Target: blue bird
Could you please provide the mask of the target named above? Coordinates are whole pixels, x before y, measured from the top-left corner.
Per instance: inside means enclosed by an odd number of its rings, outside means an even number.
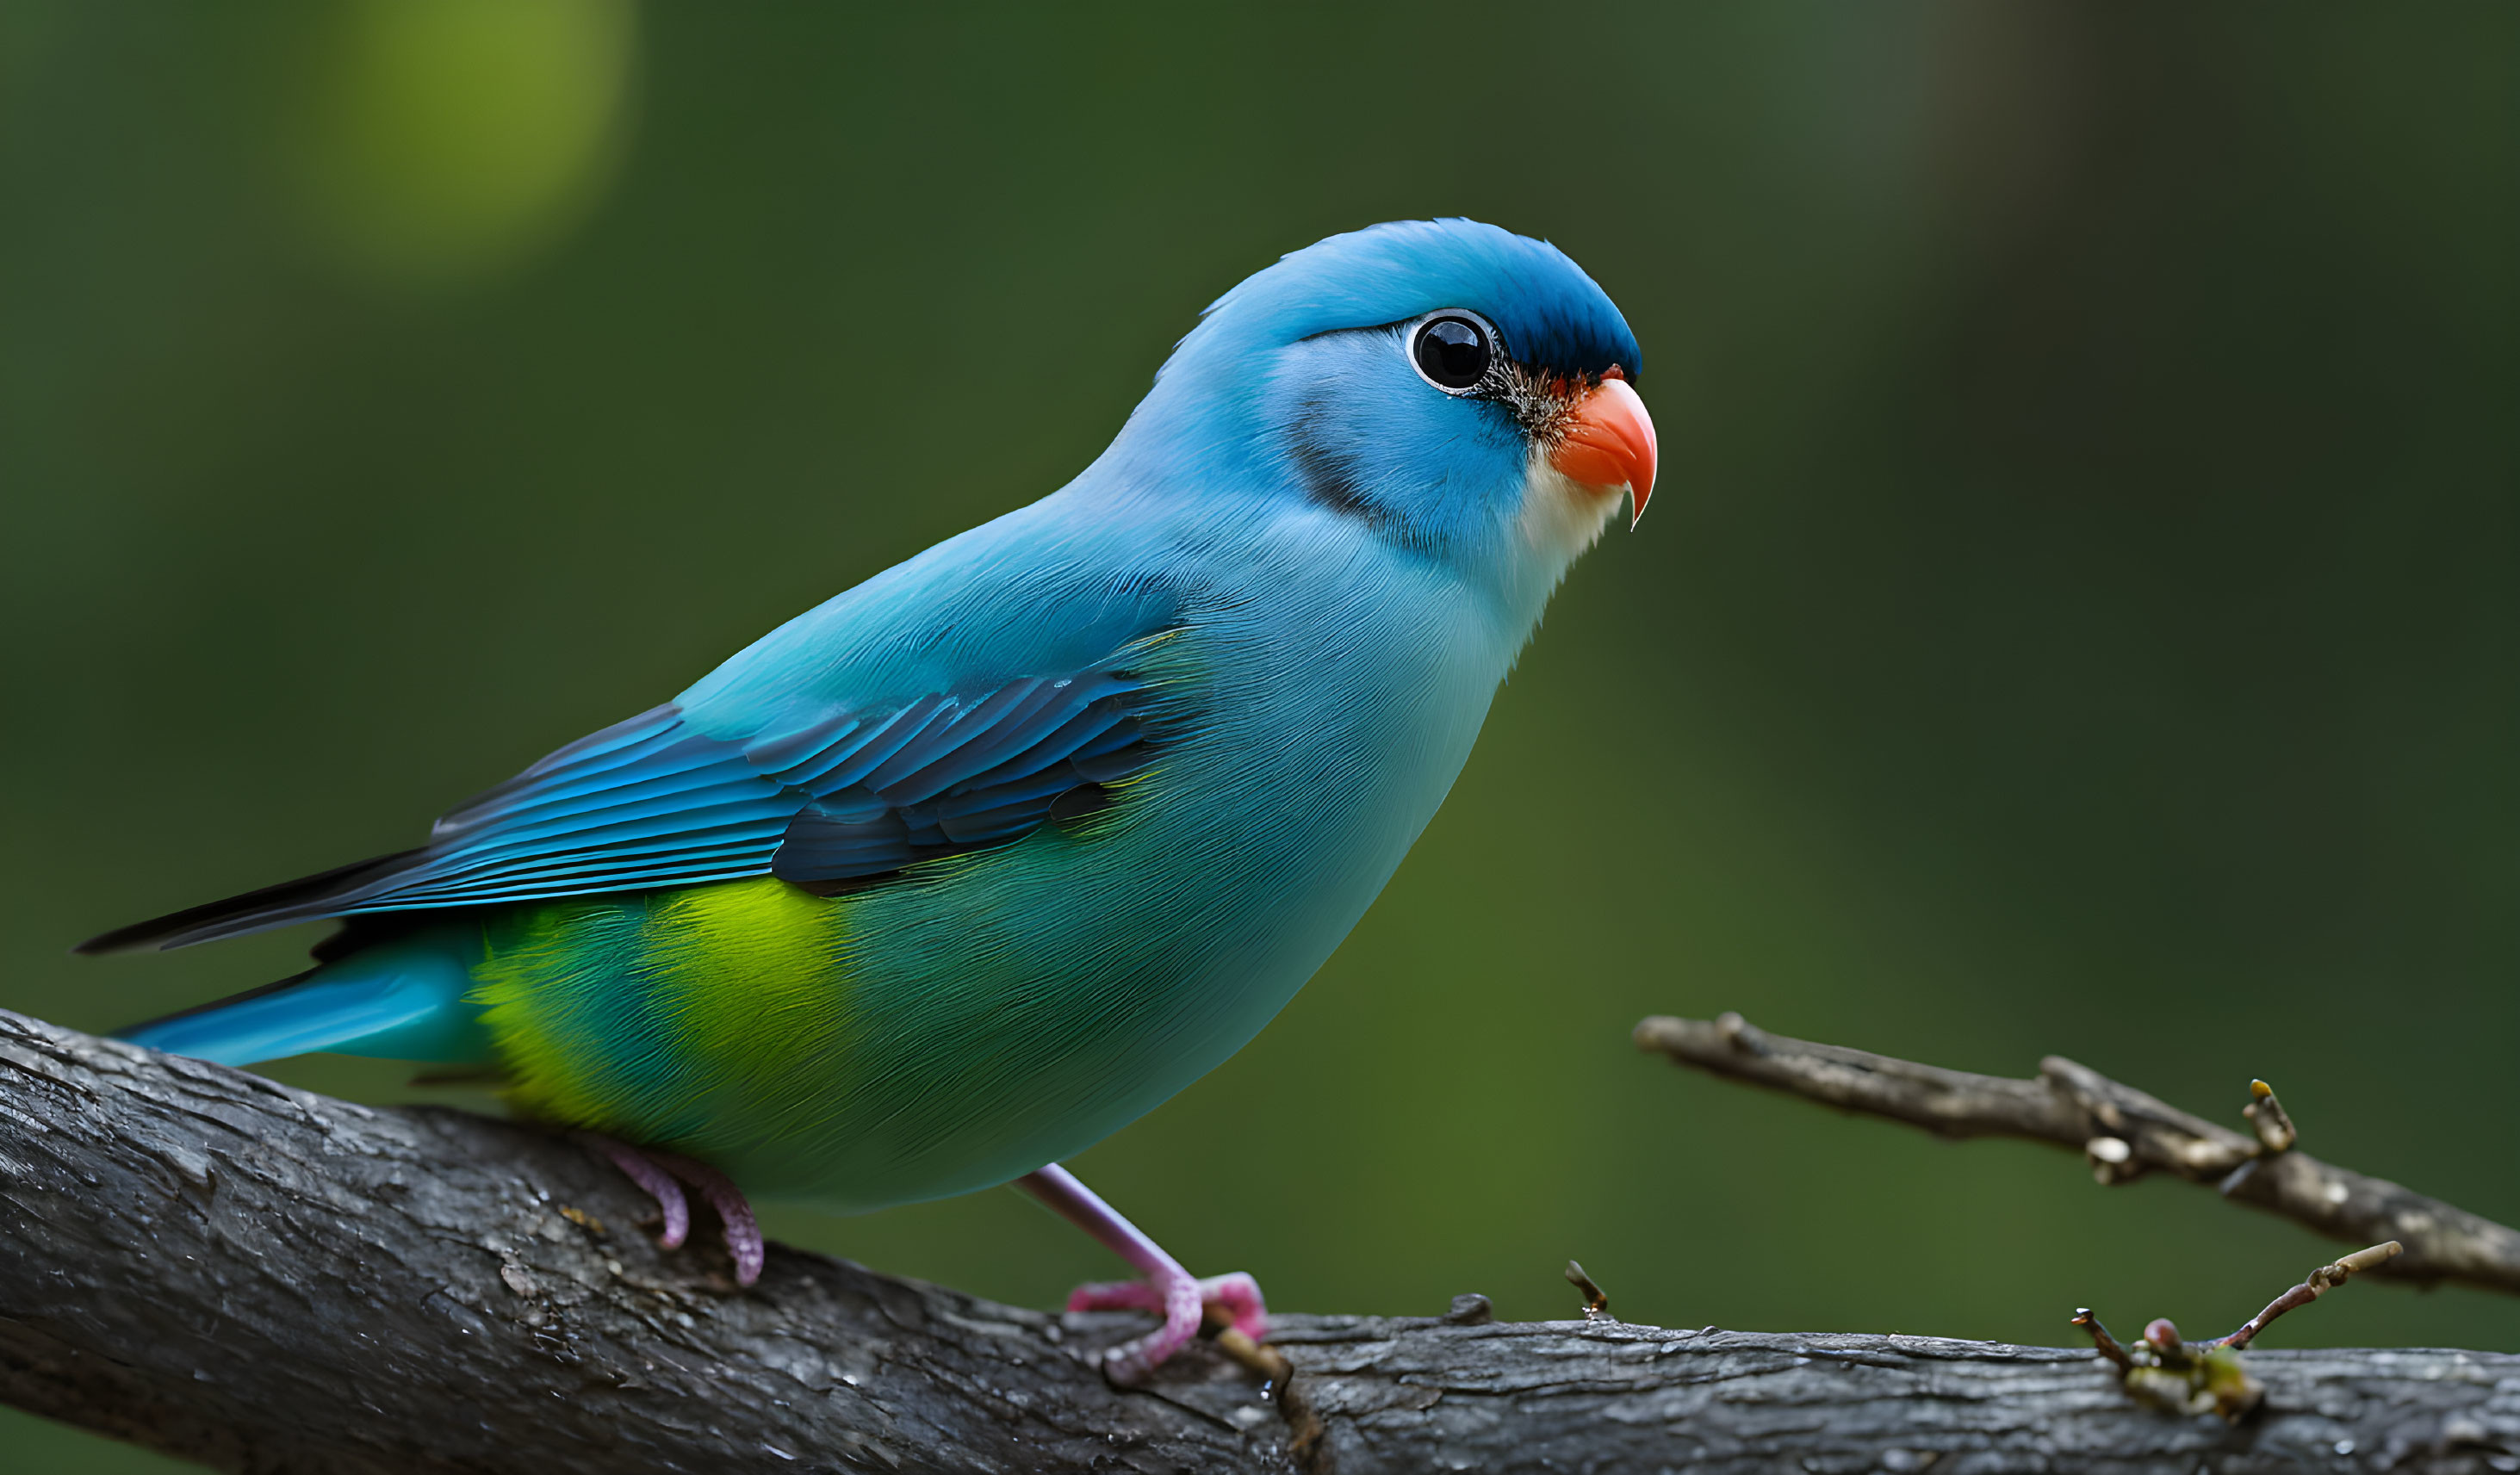
[[[1249,1041],[1313,974],[1371,904],[1444,798],[1552,590],[1624,499],[1642,515],[1656,469],[1636,339],[1606,294],[1555,247],[1466,219],[1378,225],[1294,251],[1224,294],[1181,342],[1108,449],[1064,488],[888,569],[773,631],[666,703],[569,744],[439,819],[425,845],[109,932],[81,950],[185,945],[317,919],[341,923],[295,979],[126,1032],[137,1043],[233,1065],[320,1050],[495,1068],[519,1112],[582,1132],[659,1200],[669,1248],[688,1231],[687,1182],[718,1211],[742,1280],[763,1265],[746,1190],[858,1212],[1017,1181],[1129,1261],[1144,1279],[1081,1288],[1070,1305],[1143,1307],[1163,1324],[1109,1355],[1114,1377],[1135,1379],[1187,1342],[1209,1310],[1258,1338],[1266,1311],[1248,1275],[1198,1279],[1057,1165],[1182,1090]]]

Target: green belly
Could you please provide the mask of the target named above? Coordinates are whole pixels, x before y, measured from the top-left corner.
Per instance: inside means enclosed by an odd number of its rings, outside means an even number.
[[[511,1099],[530,1115],[713,1157],[744,1154],[775,1135],[807,1129],[847,1079],[851,1022],[848,981],[849,905],[764,878],[637,896],[538,904],[498,916],[486,926],[474,999],[512,1078]]]

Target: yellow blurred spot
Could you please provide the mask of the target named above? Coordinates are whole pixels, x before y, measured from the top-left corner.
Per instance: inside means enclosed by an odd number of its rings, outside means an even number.
[[[478,280],[521,261],[570,227],[602,193],[619,154],[635,63],[638,18],[629,0],[344,0],[324,8],[312,45],[303,52],[304,83],[289,122],[293,170],[310,228],[321,245],[360,274],[397,283],[434,285]]]

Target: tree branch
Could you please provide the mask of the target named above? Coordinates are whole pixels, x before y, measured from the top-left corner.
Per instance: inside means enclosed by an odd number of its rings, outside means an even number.
[[[2417,1471],[2471,1470],[2520,1453],[2520,1356],[2451,1352],[2249,1352],[2266,1403],[2249,1422],[2169,1417],[2133,1402],[2094,1353],[1908,1337],[1750,1334],[1579,1321],[1492,1325],[1475,1296],[1445,1318],[1282,1317],[1276,1340],[1294,1371],[1275,1397],[1206,1345],[1167,1365],[1150,1389],[1112,1389],[1087,1356],[1143,1325],[1128,1316],[1054,1318],[775,1246],[761,1283],[738,1292],[715,1244],[661,1255],[637,1227],[637,1193],[571,1142],[526,1127],[437,1109],[368,1109],[0,1013],[0,1399],[229,1470],[347,1472],[927,1471],[1296,1471],[1774,1469],[2235,1471],[2351,1463]]]
[[[2405,1252],[2372,1274],[2429,1281],[2448,1279],[2520,1294],[2520,1232],[2391,1182],[2324,1163],[2292,1147],[2295,1130],[2265,1083],[2253,1081],[2252,1136],[2218,1126],[2058,1055],[2044,1058],[2038,1078],[2023,1080],[1950,1070],[1861,1050],[1768,1034],[1730,1012],[1711,1022],[1652,1015],[1634,1030],[1639,1048],[1664,1052],[1677,1062],[1851,1110],[1888,1117],[1951,1137],[2006,1136],[2046,1141],[2083,1152],[2102,1184],[2126,1182],[2155,1169],[2218,1187],[2226,1197],[2281,1215],[2333,1238],[2361,1245],[2395,1239]]]

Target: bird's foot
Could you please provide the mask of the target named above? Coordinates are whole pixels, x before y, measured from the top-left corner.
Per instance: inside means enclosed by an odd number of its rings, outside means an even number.
[[[682,1184],[698,1188],[719,1216],[739,1286],[749,1286],[757,1280],[765,1265],[765,1245],[748,1201],[730,1180],[713,1168],[680,1154],[638,1148],[599,1133],[578,1133],[578,1139],[599,1151],[657,1202],[663,1222],[656,1242],[666,1250],[680,1248],[689,1234],[690,1211]]]
[[[1154,1331],[1105,1352],[1104,1366],[1114,1382],[1137,1382],[1197,1336],[1202,1320],[1214,1319],[1228,1338],[1239,1339],[1243,1348],[1255,1353],[1269,1326],[1260,1288],[1249,1274],[1238,1273],[1202,1279],[1193,1277],[1171,1256],[1058,1165],[1053,1163],[1019,1180],[1020,1185],[1141,1270],[1144,1279],[1087,1284],[1070,1293],[1068,1311],[1122,1309],[1154,1311],[1163,1323]]]
[[[1144,1279],[1082,1284],[1071,1291],[1065,1305],[1068,1311],[1142,1310],[1154,1312],[1164,1319],[1160,1328],[1104,1354],[1112,1378],[1124,1382],[1138,1381],[1194,1338],[1205,1319],[1259,1344],[1266,1339],[1268,1324],[1263,1295],[1252,1276],[1240,1272],[1203,1278],[1192,1277],[1176,1266]]]

